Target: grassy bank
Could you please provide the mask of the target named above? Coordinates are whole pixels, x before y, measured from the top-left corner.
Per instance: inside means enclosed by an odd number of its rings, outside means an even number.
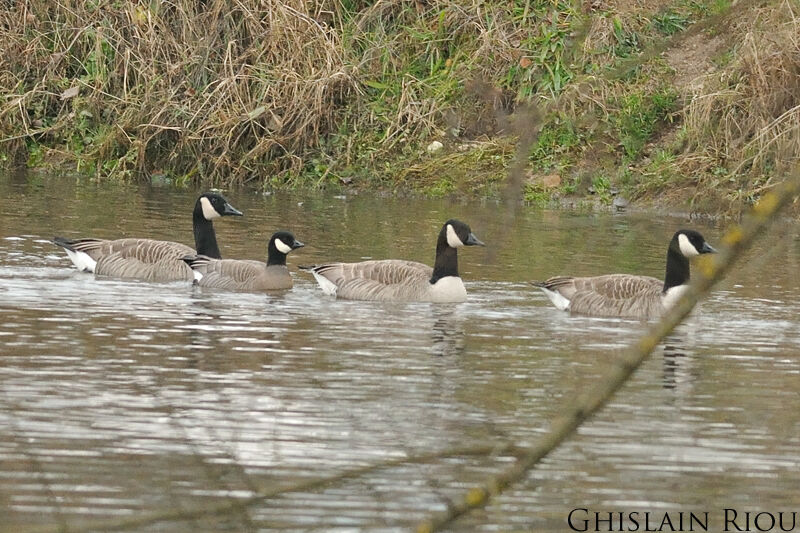
[[[249,183],[260,187],[333,186],[413,190],[431,194],[498,194],[506,185],[510,171],[529,202],[592,198],[607,203],[617,191],[640,202],[655,201],[707,210],[736,210],[753,201],[785,169],[797,162],[800,144],[800,1],[695,0],[588,1],[542,0],[495,2],[440,0],[370,2],[336,0],[311,2],[265,0],[144,2],[28,0],[0,11],[0,39],[6,52],[0,59],[0,158],[8,165],[56,165],[79,170],[99,179],[132,180],[157,177],[179,184],[193,181],[222,186]]]

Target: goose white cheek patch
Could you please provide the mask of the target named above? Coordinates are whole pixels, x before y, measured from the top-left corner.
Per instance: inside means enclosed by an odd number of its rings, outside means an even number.
[[[202,207],[203,217],[209,220],[219,217],[220,215],[214,208],[211,203],[206,197],[201,197],[200,202]]]
[[[448,223],[446,232],[448,245],[453,248],[457,248],[463,246],[463,243],[456,233],[452,226]]]
[[[687,257],[691,257],[699,255],[699,252],[684,234],[680,234],[678,237],[679,243],[679,247],[682,254]]]
[[[284,243],[278,238],[276,238],[275,241],[275,245],[278,250],[283,254],[287,254],[293,249],[289,246],[288,246]]]

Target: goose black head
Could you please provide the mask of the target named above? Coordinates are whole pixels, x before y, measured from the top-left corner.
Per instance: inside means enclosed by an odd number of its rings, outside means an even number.
[[[474,245],[485,246],[471,231],[470,227],[467,224],[455,219],[449,219],[443,227],[441,231],[445,234],[447,243],[451,248],[458,248],[462,246],[470,246]]]
[[[716,253],[716,250],[706,242],[703,236],[697,231],[684,229],[676,232],[670,244],[671,249],[687,258],[696,256],[701,254],[712,253]]]
[[[280,231],[273,234],[269,242],[269,249],[273,248],[279,252],[285,255],[293,250],[304,246],[304,244],[295,238],[293,234],[287,231]]]
[[[198,198],[195,210],[196,213],[199,207],[200,214],[207,220],[211,220],[218,217],[225,216],[243,216],[243,213],[235,208],[220,194],[212,192],[208,192],[203,194]]]
[[[286,255],[293,250],[304,246],[304,244],[295,238],[293,234],[287,231],[278,231],[271,236],[268,245],[268,256],[267,265],[286,265]]]

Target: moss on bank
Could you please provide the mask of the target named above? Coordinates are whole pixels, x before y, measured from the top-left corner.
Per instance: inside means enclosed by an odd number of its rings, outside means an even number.
[[[132,180],[158,176],[179,184],[194,181],[217,185],[249,184],[264,187],[345,187],[402,189],[432,194],[498,194],[515,157],[515,141],[537,127],[540,133],[525,150],[523,197],[537,204],[589,195],[605,204],[618,192],[641,202],[680,204],[703,210],[736,210],[752,202],[798,159],[800,149],[800,12],[798,0],[753,1],[695,0],[592,1],[528,0],[498,3],[452,0],[419,2],[297,1],[188,2],[122,2],[103,0],[78,3],[31,0],[0,12],[0,38],[8,51],[0,59],[0,82],[6,97],[0,109],[0,158],[8,164],[69,166],[101,179]],[[537,124],[516,112],[522,104],[539,107]]]

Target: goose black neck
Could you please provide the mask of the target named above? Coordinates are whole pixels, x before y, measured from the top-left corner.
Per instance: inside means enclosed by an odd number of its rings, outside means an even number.
[[[689,260],[682,254],[678,251],[674,250],[672,246],[668,250],[667,257],[666,272],[664,286],[664,292],[673,287],[688,283],[690,279],[690,271]]]
[[[204,217],[202,213],[202,207],[198,201],[193,214],[193,224],[195,243],[197,254],[206,256],[220,260],[221,257],[216,238],[214,227],[212,222]]]
[[[449,276],[458,276],[457,249],[450,247],[447,241],[447,236],[444,228],[440,233],[437,241],[436,256],[434,266],[433,274],[430,280],[430,284],[434,284],[440,279]]]
[[[283,253],[278,250],[275,244],[275,240],[271,239],[268,246],[267,266],[280,265],[286,265],[286,261],[287,255]]]

